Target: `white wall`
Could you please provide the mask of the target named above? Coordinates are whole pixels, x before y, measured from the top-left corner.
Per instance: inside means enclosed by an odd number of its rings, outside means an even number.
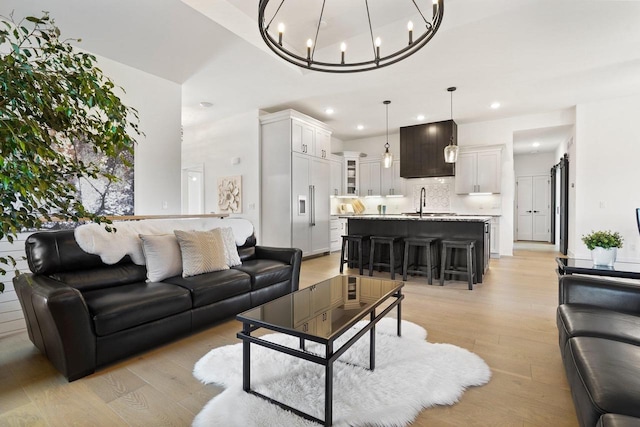
[[[570,185],[575,183],[575,188],[569,190],[575,194],[575,207],[570,213],[570,222],[576,226],[572,235],[570,227],[569,243],[571,251],[579,258],[589,258],[590,254],[581,240],[581,236],[593,230],[610,230],[620,232],[624,239],[624,247],[618,251],[618,260],[640,262],[640,240],[635,217],[635,209],[640,207],[640,128],[637,121],[640,116],[640,95],[577,105],[576,110],[576,124],[575,155],[571,157],[570,170],[575,170],[575,178],[570,181]]]
[[[555,152],[543,152],[545,153],[528,154],[514,155],[514,171],[516,177],[523,176],[550,175],[550,171],[552,166],[557,163]]]
[[[514,218],[515,174],[513,156],[513,135],[516,131],[574,124],[575,120],[575,113],[573,109],[567,109],[549,113],[523,116],[491,121],[462,124],[458,124],[458,142],[460,146],[495,145],[504,144],[505,149],[503,153],[501,197],[500,240],[500,255],[512,255],[514,235]]]
[[[180,85],[103,57],[98,57],[98,63],[103,72],[126,91],[121,97],[123,103],[138,110],[140,121],[140,129],[146,136],[139,137],[135,149],[135,167],[134,183],[135,215],[154,214],[179,214],[181,207],[181,188],[180,184],[181,164],[181,89]]]
[[[242,175],[242,213],[230,216],[246,218],[251,221],[254,225],[256,235],[259,239],[260,201],[259,186],[260,168],[259,161],[260,157],[259,136],[259,110],[255,110],[214,122],[191,127],[184,129],[184,138],[182,148],[182,164],[184,168],[204,163],[205,199],[205,213],[215,212],[219,214],[217,180],[221,177]],[[234,158],[240,158],[239,164],[231,164]]]

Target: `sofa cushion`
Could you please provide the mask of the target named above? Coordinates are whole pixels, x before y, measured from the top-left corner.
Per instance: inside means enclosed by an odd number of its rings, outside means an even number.
[[[640,427],[640,418],[638,418],[617,414],[604,414],[598,421],[597,427]]]
[[[182,273],[182,257],[180,248],[175,234],[149,235],[138,234],[141,239],[147,272],[147,277],[150,282],[159,282],[166,278],[175,276]]]
[[[570,337],[577,336],[587,336],[607,338],[614,340],[640,345],[640,316],[615,311],[590,305],[574,304],[563,304],[558,307],[558,326],[562,347]]]
[[[170,283],[181,287],[188,290],[191,294],[193,303],[193,307],[200,307],[226,299],[231,297],[249,292],[251,289],[251,283],[249,275],[235,269],[229,269],[185,278],[178,276],[166,279],[164,283]]]
[[[595,425],[603,413],[612,413],[640,417],[640,375],[638,375],[638,366],[640,366],[640,347],[632,344],[595,337],[573,337],[567,343],[565,365],[571,385],[577,412],[582,417],[581,425]]]
[[[182,276],[187,277],[222,270],[229,269],[226,260],[224,244],[220,230],[219,228],[207,231],[193,231],[173,230],[179,244],[182,256],[182,261],[183,269]]]
[[[242,265],[234,267],[232,268],[248,273],[251,277],[251,289],[254,290],[261,289],[265,287],[291,279],[292,273],[292,266],[279,261],[264,259],[251,259],[253,260],[243,261]]]
[[[181,287],[165,283],[141,282],[132,284],[107,288],[84,293],[83,295],[93,319],[96,335],[103,336],[189,310],[192,306],[189,292]]]
[[[75,288],[82,292],[86,292],[103,288],[117,286],[144,281],[146,277],[146,267],[129,263],[120,263],[110,266],[102,264],[103,266],[80,271],[76,270],[64,272],[59,272],[49,275],[51,279],[58,281]]]

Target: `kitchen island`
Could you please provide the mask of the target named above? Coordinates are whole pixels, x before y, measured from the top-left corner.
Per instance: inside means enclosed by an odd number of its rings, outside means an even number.
[[[490,252],[490,216],[444,215],[425,214],[421,217],[417,215],[354,215],[344,216],[348,221],[348,233],[356,235],[368,235],[414,237],[427,236],[441,239],[454,239],[475,240],[476,254],[475,266],[477,282],[482,283],[484,273],[488,267]],[[460,257],[462,262],[464,257]]]

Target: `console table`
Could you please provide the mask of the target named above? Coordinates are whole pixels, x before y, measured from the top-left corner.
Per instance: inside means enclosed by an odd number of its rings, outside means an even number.
[[[569,258],[556,258],[556,262],[558,266],[558,275],[573,274],[581,274],[603,276],[631,279],[640,279],[640,264],[636,263],[631,263],[615,262],[614,267],[600,266],[593,265],[593,260]]]

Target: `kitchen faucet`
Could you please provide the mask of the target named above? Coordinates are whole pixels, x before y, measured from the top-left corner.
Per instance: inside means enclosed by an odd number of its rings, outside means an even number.
[[[423,216],[423,206],[426,206],[426,191],[425,187],[422,187],[420,193],[419,211],[420,217],[421,219]]]

